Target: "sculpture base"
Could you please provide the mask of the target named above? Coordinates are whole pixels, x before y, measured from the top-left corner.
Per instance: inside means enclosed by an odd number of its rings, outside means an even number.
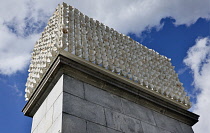
[[[65,133],[69,132],[78,133],[94,133],[98,132],[103,133],[119,133],[123,132],[130,133],[145,133],[152,132],[157,133],[161,132],[168,133],[172,132],[183,133],[193,133],[191,126],[195,124],[198,120],[198,115],[192,113],[182,108],[169,103],[160,98],[147,94],[132,86],[108,76],[93,69],[61,55],[58,56],[58,57],[50,68],[40,84],[22,111],[28,116],[33,117],[32,133],[58,133],[60,132]]]

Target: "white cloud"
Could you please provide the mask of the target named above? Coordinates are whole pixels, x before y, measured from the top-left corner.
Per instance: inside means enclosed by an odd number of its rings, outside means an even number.
[[[179,75],[183,74],[188,68],[186,67],[183,68],[178,70],[177,74],[178,72],[178,76]]]
[[[19,97],[22,97],[23,96],[23,92],[19,90],[17,85],[15,84],[13,85],[7,85],[13,90],[11,91],[15,93],[11,93]]]
[[[7,74],[7,75],[15,73],[16,71],[20,71],[24,69],[27,65],[29,62],[31,56],[30,53],[33,46],[33,45],[38,37],[37,35],[32,35],[25,37],[18,36],[10,32],[6,27],[2,26],[0,26],[0,36],[1,34],[0,41],[0,74]]]
[[[195,22],[199,18],[205,18],[210,19],[209,0],[184,0],[186,1],[180,0],[170,0],[172,1],[164,0],[113,0],[90,0],[86,1],[80,0],[74,1],[76,0],[63,0],[67,3],[81,10],[81,12],[102,22],[109,26],[114,28],[121,32],[125,33],[131,32],[135,33],[139,33],[147,27],[151,28],[155,26],[158,27],[160,26],[160,19],[167,17],[171,17],[176,20],[175,24],[177,25],[184,24],[189,25]],[[54,9],[59,2],[57,1],[52,1],[49,5],[49,1],[36,0],[33,5],[35,9],[43,9],[44,12],[48,14],[54,11]]]
[[[165,0],[107,0],[87,0],[89,1],[81,0],[64,0],[69,4],[77,8],[82,12],[87,15],[94,18],[119,31],[126,34],[130,32],[136,33],[140,33],[146,28],[157,27],[157,31],[161,27],[160,22],[161,19],[167,17],[171,17],[176,20],[175,24],[177,25],[184,24],[189,25],[195,22],[199,17],[208,19],[210,18],[209,13],[209,0],[175,0],[171,1]],[[7,0],[1,2],[0,15],[0,50],[1,54],[0,59],[1,63],[0,68],[0,74],[11,74],[23,69],[28,62],[30,56],[29,54],[34,44],[36,39],[44,24],[46,24],[49,17],[53,12],[58,4],[62,2],[61,0],[50,1],[46,0],[33,0],[35,1],[27,0]],[[2,61],[4,62],[2,65]]]
[[[194,106],[193,105],[192,111],[200,115],[200,117],[199,121],[193,128],[196,133],[208,133],[210,132],[210,128],[208,120],[210,120],[210,114],[208,109],[210,105],[210,99],[209,101],[210,91],[210,81],[209,83],[210,77],[210,38],[206,37],[207,38],[199,38],[196,40],[196,44],[188,50],[187,56],[184,60],[184,63],[192,70],[193,74],[194,81],[193,85],[196,87],[194,88],[200,91],[200,92],[197,96],[197,101]]]

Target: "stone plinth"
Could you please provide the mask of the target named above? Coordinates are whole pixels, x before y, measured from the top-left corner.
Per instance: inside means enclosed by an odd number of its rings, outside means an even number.
[[[31,132],[34,133],[70,133],[68,132],[77,133],[193,133],[192,127],[198,120],[198,115],[192,113],[175,104],[170,103],[169,101],[145,91],[131,82],[126,82],[96,67],[83,63],[82,65],[79,58],[71,58],[64,54],[60,54],[53,63],[29,100],[23,110],[24,114],[27,116],[33,117],[33,122]]]

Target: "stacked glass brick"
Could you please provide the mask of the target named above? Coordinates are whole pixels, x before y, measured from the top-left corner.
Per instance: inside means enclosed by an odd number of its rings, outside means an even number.
[[[32,94],[52,62],[56,58],[60,51],[67,51],[72,54],[101,67],[135,82],[147,89],[149,89],[166,97],[184,105],[187,107],[191,106],[189,99],[180,81],[179,81],[177,73],[174,71],[174,67],[168,58],[140,44],[129,37],[120,33],[109,27],[83,14],[77,9],[64,3],[57,7],[53,15],[50,19],[40,38],[36,43],[32,55],[31,64],[29,70],[29,74],[26,85],[26,92],[25,97],[27,101]]]

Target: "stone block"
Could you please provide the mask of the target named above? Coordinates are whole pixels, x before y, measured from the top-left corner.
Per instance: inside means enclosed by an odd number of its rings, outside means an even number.
[[[42,119],[37,127],[38,128],[38,132],[43,133],[45,133],[48,129],[45,128],[46,118],[44,115],[43,119]]]
[[[179,122],[182,129],[184,133],[194,133],[194,130],[193,132],[192,127],[183,123]]]
[[[33,122],[31,131],[33,132],[34,129],[36,129],[36,132],[46,132],[51,125],[52,125],[53,121],[53,115],[54,117],[58,116],[58,109],[59,110],[60,110],[59,112],[62,112],[62,101],[58,101],[61,103],[56,103],[56,107],[54,108],[53,106],[54,102],[58,99],[62,92],[63,81],[63,77],[62,75],[55,85],[52,90],[49,94],[48,96],[41,105],[35,114],[33,118]]]
[[[83,82],[82,82],[67,75],[64,75],[64,92],[67,92],[71,94],[79,97],[84,98],[84,93]]]
[[[113,128],[114,129],[119,130],[123,132],[130,133],[143,133],[143,132],[140,120],[135,119],[133,118],[120,113],[112,111],[108,109],[105,109],[106,120],[107,122],[107,127]]]
[[[39,133],[38,130],[37,126],[35,129],[31,130],[31,133]]]
[[[47,108],[46,110],[48,111],[59,96],[62,92],[63,90],[63,75],[62,75],[53,88],[47,97],[46,100],[47,104],[46,102]]]
[[[44,122],[45,120],[44,125],[45,131],[47,131],[51,126],[53,122],[53,107],[51,107],[47,112],[45,116]]]
[[[52,125],[48,130],[46,133],[61,133],[61,128],[62,120],[62,116],[60,113],[60,117],[59,115],[55,121],[54,121]],[[37,133],[39,133],[38,131]]]
[[[83,119],[81,119],[77,117],[63,113],[63,115],[62,119],[63,117],[62,124],[63,122],[62,127],[62,133],[86,133],[86,121]]]
[[[39,108],[33,117],[33,119],[32,126],[33,124],[31,131],[32,131],[36,128],[37,128],[38,125],[44,117],[46,113],[46,99]]]
[[[111,129],[107,127],[96,124],[91,122],[87,122],[87,133],[122,133],[122,132],[112,129]]]
[[[42,133],[46,133],[47,131],[47,129],[48,131],[52,124],[52,117],[53,111],[53,107],[51,107],[44,117],[43,117],[37,127],[38,129],[37,128],[38,132]]]
[[[105,107],[110,108],[119,112],[121,112],[122,109],[121,104],[121,98],[117,96],[100,89],[97,88],[91,85],[84,83],[85,93],[85,99],[87,99],[89,101],[96,103]]]
[[[167,131],[156,126],[154,126],[150,124],[143,122],[141,122],[143,130],[144,133],[172,133],[168,131]]]
[[[154,117],[156,121],[157,126],[162,128],[171,132],[179,133],[183,133],[183,132],[179,123],[177,120],[171,118],[156,112],[152,113],[154,114]]]
[[[145,122],[150,123],[153,125],[156,125],[153,114],[153,111],[149,109],[137,104],[132,102],[125,99],[122,99],[122,106],[123,110],[126,115],[130,116]]]
[[[92,103],[80,98],[74,96],[70,94],[64,92],[63,99],[63,112],[74,115],[87,120],[104,125],[105,125],[105,117],[103,107],[96,104]]]
[[[36,133],[38,128],[37,127],[38,122],[37,124],[33,118],[32,122],[31,133]]]
[[[56,120],[59,115],[61,115],[63,106],[63,93],[61,93],[54,103],[53,106],[53,122]]]
[[[159,132],[157,133],[173,133],[171,132],[161,128],[159,128]]]

